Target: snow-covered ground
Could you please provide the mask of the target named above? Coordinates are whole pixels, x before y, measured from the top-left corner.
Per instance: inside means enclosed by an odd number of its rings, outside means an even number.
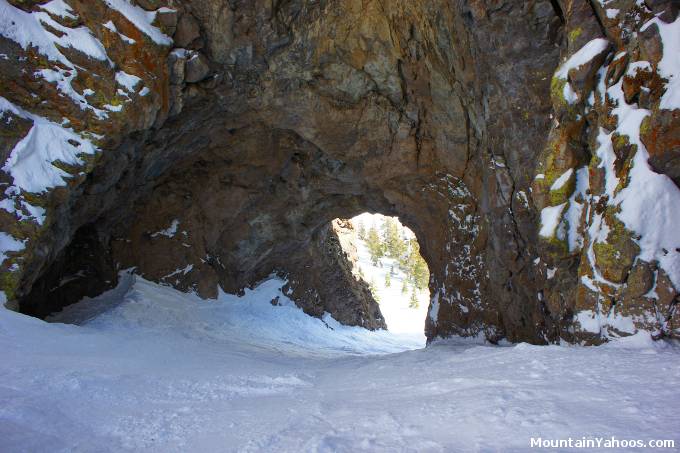
[[[419,304],[417,308],[409,308],[409,301],[412,289],[410,285],[406,293],[401,292],[406,276],[398,267],[394,259],[387,257],[381,258],[378,266],[374,266],[365,242],[357,237],[356,244],[359,259],[357,265],[361,270],[365,280],[369,283],[373,282],[378,294],[381,311],[391,332],[410,335],[424,347],[426,340],[424,329],[425,320],[429,304],[429,289],[417,290],[416,294]],[[364,213],[351,219],[356,229],[359,222],[363,222],[367,230],[374,225],[379,230],[386,217],[379,214]],[[389,288],[385,286],[386,275],[393,269]],[[415,237],[409,229],[403,227],[407,237]]]
[[[120,287],[99,298],[73,306],[52,321],[72,321],[80,325],[48,323],[0,308],[0,452],[210,451],[315,452],[352,452],[527,451],[531,436],[548,439],[615,436],[619,439],[680,439],[677,409],[680,405],[680,348],[653,342],[642,334],[600,347],[514,345],[499,347],[455,341],[437,343],[415,351],[407,336],[340,326],[328,317],[323,321],[305,316],[279,291],[283,281],[271,278],[241,298],[222,294],[217,301],[208,301],[136,278],[126,277]],[[277,294],[283,306],[268,303]]]

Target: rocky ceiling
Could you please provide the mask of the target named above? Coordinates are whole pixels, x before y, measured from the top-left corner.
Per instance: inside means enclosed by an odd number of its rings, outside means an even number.
[[[147,278],[214,298],[219,288],[234,293],[276,271],[289,276],[288,292],[311,315],[330,311],[343,322],[377,329],[385,324],[366,287],[352,277],[330,221],[368,211],[397,216],[416,233],[431,273],[431,305],[426,327],[428,339],[453,334],[538,343],[565,340],[597,343],[644,328],[659,336],[678,334],[677,291],[680,253],[664,238],[651,253],[613,191],[633,187],[637,180],[630,174],[635,159],[647,154],[672,207],[677,200],[679,110],[665,107],[664,27],[676,26],[677,6],[673,1],[499,0],[136,0],[84,1],[1,0],[0,9],[41,28],[40,40],[26,42],[17,31],[0,39],[0,91],[3,97],[0,145],[4,160],[16,162],[30,137],[53,126],[67,132],[53,133],[52,146],[63,140],[76,150],[50,161],[66,178],[42,187],[7,163],[0,175],[5,190],[0,227],[14,248],[5,248],[2,283],[11,307],[40,317],[114,284],[119,269],[133,267]],[[622,128],[621,104],[648,112],[634,134]],[[92,37],[92,47],[66,40],[77,32]],[[619,188],[602,164],[610,155]],[[606,157],[602,148],[604,132],[613,146]]]

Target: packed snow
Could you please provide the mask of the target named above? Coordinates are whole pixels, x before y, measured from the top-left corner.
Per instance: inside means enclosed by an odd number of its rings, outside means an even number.
[[[240,298],[222,293],[217,300],[205,300],[125,274],[119,287],[97,298],[86,300],[53,317],[52,324],[0,308],[0,451],[62,452],[178,451],[301,452],[399,452],[528,451],[532,438],[551,439],[585,438],[672,439],[678,445],[677,407],[680,403],[680,348],[661,342],[654,342],[644,333],[600,347],[510,345],[497,347],[454,339],[412,351],[408,338],[386,331],[371,332],[357,327],[344,327],[327,316],[322,320],[308,317],[280,292],[284,282],[272,277]],[[269,303],[278,295],[279,305]]]
[[[94,154],[98,150],[92,143],[69,128],[21,109],[0,95],[0,118],[3,118],[6,112],[32,121],[32,126],[26,136],[19,141],[11,151],[6,161],[2,163],[2,170],[12,176],[13,184],[4,189],[4,199],[0,200],[0,209],[16,215],[22,220],[31,220],[41,226],[45,219],[45,208],[29,203],[21,194],[26,193],[41,193],[58,186],[63,186],[70,175],[53,163],[57,161],[71,165],[81,165],[83,161],[80,156]],[[24,245],[21,240],[3,232],[0,242],[0,265],[7,257],[7,253],[23,250]]]
[[[648,110],[626,103],[622,86],[623,81],[619,81],[607,91],[608,95],[618,102],[613,112],[618,118],[617,132],[628,137],[629,142],[638,148],[633,158],[633,166],[630,171],[628,185],[616,195],[615,201],[621,208],[618,218],[623,221],[626,227],[640,236],[638,243],[641,250],[639,258],[649,262],[657,260],[669,276],[675,287],[680,287],[680,244],[680,236],[677,229],[680,224],[680,190],[668,176],[653,171],[648,163],[649,153],[640,138],[640,128],[643,121],[650,114]]]
[[[584,239],[579,227],[584,208],[584,202],[587,196],[590,187],[588,166],[580,167],[576,172],[576,177],[574,193],[570,196],[568,208],[563,219],[564,227],[567,233],[570,253],[583,247]]]
[[[43,9],[54,15],[64,18],[73,19],[77,18],[74,13],[71,7],[62,0],[53,0],[47,3],[46,3],[41,6]]]
[[[610,44],[608,40],[604,38],[596,38],[587,43],[564,62],[556,72],[555,76],[561,79],[567,79],[569,71],[579,67],[589,62],[598,55],[607,50]]]
[[[606,76],[609,66],[599,69],[597,92],[599,100],[607,99],[613,105],[612,114],[618,118],[614,130],[600,129],[597,137],[598,147],[595,152],[605,176],[605,194],[609,205],[615,207],[617,217],[632,234],[640,249],[638,259],[648,262],[657,262],[669,277],[675,287],[680,286],[680,237],[677,232],[680,221],[680,190],[668,176],[653,171],[648,161],[650,155],[640,137],[641,126],[652,113],[634,103],[629,105],[625,99],[622,79],[610,87],[606,86]],[[569,250],[575,253],[584,243],[582,232],[577,229],[585,209],[581,200],[587,200],[592,207],[599,200],[589,194],[587,167],[576,168],[576,189],[567,203],[542,209],[540,235],[549,238],[555,236],[561,240],[568,236]],[[678,108],[679,91],[677,75],[680,70],[677,55],[680,32],[680,18],[669,24],[654,17],[641,30],[654,25],[658,27],[663,47],[663,57],[657,67],[659,74],[667,80],[666,89],[660,103],[660,109]],[[587,234],[589,238],[586,254],[591,265],[592,277],[582,278],[587,287],[599,293],[598,283],[617,289],[622,285],[606,280],[595,265],[594,243],[607,243],[613,225],[608,225],[602,213],[585,211],[588,216]],[[597,313],[589,310],[576,314],[576,318],[585,329],[604,334],[610,326],[624,332],[634,332],[632,317],[625,318],[611,310],[603,312],[599,308]],[[555,77],[566,80],[570,69],[579,67],[609,48],[607,40],[599,38],[591,41],[564,62],[556,72]],[[631,167],[624,186],[615,171],[616,156],[612,140],[619,140],[624,137],[635,149]],[[634,77],[638,71],[653,71],[656,66],[647,61],[636,61],[628,65],[626,75]],[[551,190],[562,188],[572,174],[570,169],[553,183]],[[592,106],[596,100],[594,92],[587,102]],[[621,52],[615,56],[615,60],[622,58],[626,53]],[[648,297],[657,297],[652,290]],[[641,316],[654,316],[650,312]],[[571,89],[566,82],[565,90]],[[537,174],[536,179],[545,177]]]
[[[541,212],[541,227],[539,233],[542,237],[550,238],[556,234],[555,231],[559,225],[562,213],[567,204],[566,202],[559,205],[544,208]]]
[[[608,40],[603,38],[596,38],[587,43],[564,62],[561,65],[556,72],[555,77],[566,81],[570,70],[584,65],[600,54],[608,49],[610,44]],[[578,100],[578,96],[571,86],[568,80],[564,85],[562,94],[566,102],[573,104]]]
[[[551,191],[555,191],[560,189],[568,182],[571,177],[573,173],[573,169],[569,168],[568,170],[564,172],[561,176],[556,179],[550,188]]]
[[[680,212],[677,208],[680,204],[680,190],[668,176],[654,172],[648,163],[649,153],[640,138],[640,129],[644,119],[650,115],[651,111],[626,103],[621,80],[607,89],[604,80],[607,67],[600,70],[600,80],[598,88],[601,98],[608,97],[616,106],[612,112],[618,119],[617,128],[609,134],[600,129],[596,153],[601,162],[600,167],[605,169],[606,193],[613,204],[621,207],[617,216],[624,224],[626,228],[638,235],[637,242],[641,250],[638,258],[649,262],[658,261],[676,287],[680,287],[680,254],[676,252],[680,247],[680,237],[677,233],[677,227],[680,223]],[[627,137],[629,143],[637,148],[629,175],[629,181],[625,188],[619,189],[619,179],[615,176],[614,166],[615,156],[612,143],[615,133]],[[608,227],[596,214],[589,230],[590,236],[604,242],[607,237]],[[627,71],[631,75],[646,66],[645,62],[631,65]],[[670,81],[667,93],[673,91]]]
[[[16,42],[24,48],[36,47],[39,52],[53,61],[57,61],[69,67],[74,66],[59,49],[59,46],[66,48],[73,48],[94,59],[110,62],[102,44],[91,32],[87,27],[68,28],[52,19],[48,13],[40,11],[34,12],[26,12],[9,4],[7,0],[0,0],[0,34],[9,39]],[[64,17],[73,16],[69,13],[70,8],[60,0],[54,0],[41,7],[44,9]],[[54,33],[50,29],[58,31],[59,35]],[[49,29],[44,27],[49,25]]]
[[[171,38],[161,32],[162,31],[153,25],[156,17],[157,11],[148,12],[140,7],[133,4],[128,0],[103,0],[109,7],[119,12],[137,28],[154,41],[156,44],[170,46],[174,42]]]
[[[6,252],[15,252],[20,251],[24,249],[24,242],[23,242],[4,232],[0,232],[0,263],[4,262],[7,257]]]
[[[73,49],[90,58],[106,62],[109,66],[113,67],[113,62],[109,59],[106,50],[100,40],[85,26],[67,27],[54,20],[49,13],[55,14],[63,17],[72,17],[70,8],[61,0],[53,0],[39,7],[45,11],[39,10],[30,12],[26,12],[10,4],[5,0],[0,0],[0,35],[19,44],[23,49],[34,48],[48,59],[60,64],[53,66],[58,69],[44,69],[37,71],[33,75],[55,85],[61,94],[69,98],[82,109],[92,111],[98,118],[105,119],[108,113],[89,104],[86,98],[73,87],[72,82],[81,68],[69,60],[61,49]]]
[[[104,26],[104,27],[113,33],[115,33],[124,41],[129,44],[135,44],[136,42],[135,40],[121,33],[117,28],[114,23],[110,20],[102,25]]]
[[[4,98],[0,96],[0,112],[7,111],[19,116],[33,121],[33,125],[29,132],[14,148],[2,169],[11,175],[16,187],[27,192],[40,193],[57,186],[62,186],[66,184],[65,179],[71,176],[52,163],[58,161],[71,165],[79,165],[83,163],[80,154],[94,154],[97,150],[90,142],[71,130],[44,118],[30,113],[14,105]]]
[[[50,61],[60,63],[52,68],[41,69],[33,74],[35,78],[40,78],[56,86],[61,95],[69,98],[82,110],[90,110],[100,119],[107,119],[110,112],[120,111],[123,107],[110,105],[101,110],[89,103],[85,94],[78,91],[72,84],[77,74],[84,69],[70,60],[61,49],[73,49],[92,59],[106,62],[110,67],[114,66],[101,42],[90,29],[84,26],[70,27],[62,25],[49,14],[76,19],[72,8],[62,0],[53,0],[37,6],[35,11],[27,12],[10,4],[7,0],[0,0],[0,35],[19,44],[24,49],[34,48]],[[170,46],[173,40],[153,25],[158,11],[148,12],[126,0],[104,0],[109,7],[117,11],[156,44]],[[112,21],[101,25],[111,31],[119,34],[128,45],[135,44],[134,40],[120,33]]]
[[[118,71],[115,76],[117,83],[125,88],[129,92],[134,92],[135,87],[141,83],[142,79],[134,75],[128,74],[123,71]]]
[[[511,345],[491,346],[475,340],[453,339],[425,346],[423,329],[430,299],[427,290],[417,290],[418,308],[409,307],[409,293],[402,293],[405,276],[389,257],[374,266],[365,243],[358,240],[359,267],[366,280],[373,283],[389,330],[373,331],[341,325],[328,314],[319,319],[305,315],[282,291],[285,281],[272,276],[240,297],[220,292],[217,300],[204,300],[123,272],[117,288],[93,299],[88,298],[43,321],[4,309],[5,295],[0,291],[0,451],[159,451],[264,451],[268,452],[333,451],[526,451],[532,438],[553,439],[581,438],[672,439],[680,446],[677,412],[680,401],[680,346],[664,342],[653,342],[646,331],[600,347]],[[680,191],[667,177],[653,172],[647,163],[648,153],[638,137],[641,123],[651,112],[625,103],[620,83],[599,93],[616,101],[617,131],[638,147],[628,186],[620,191],[613,167],[612,132],[600,131],[597,154],[606,173],[606,192],[621,210],[617,217],[639,236],[640,259],[659,261],[677,287],[680,283],[680,240],[678,235]],[[82,164],[81,155],[98,152],[93,144],[67,127],[29,113],[0,96],[0,112],[10,112],[34,122],[29,132],[12,151],[2,168],[14,179],[0,208],[42,225],[45,211],[20,199],[21,192],[40,193],[64,184],[69,175],[52,163]],[[52,84],[83,109],[92,109],[101,119],[109,115],[87,103],[88,89],[79,94],[70,84],[79,69],[59,49],[70,48],[113,66],[99,38],[85,27],[64,27],[49,15],[75,18],[72,8],[62,0],[53,0],[28,13],[0,0],[0,35],[61,64],[62,68],[41,70],[34,75]],[[541,236],[569,235],[570,251],[583,244],[575,229],[583,208],[574,198],[587,190],[587,167],[576,169],[577,190],[567,203],[541,211]],[[668,81],[660,109],[680,108],[679,19],[668,25],[656,18],[648,23],[658,25],[665,53],[657,69]],[[148,12],[126,0],[103,0],[159,45],[171,45],[173,41],[152,24],[157,12]],[[608,325],[628,333],[635,330],[630,318],[586,310],[575,315],[582,328],[596,333]],[[566,61],[555,75],[566,80],[570,69],[586,63],[609,47],[607,40],[596,38]],[[0,262],[25,246],[23,241],[0,231]],[[593,242],[607,240],[608,226],[596,214],[587,231]],[[119,71],[115,81],[130,94],[139,87],[139,77]],[[174,237],[180,224],[177,220],[152,236]],[[552,184],[558,191],[573,175],[571,169]],[[563,86],[566,101],[575,102],[577,96],[568,82]],[[439,294],[434,294],[429,315],[437,318]],[[190,266],[173,271],[167,278],[191,271]],[[596,288],[591,278],[582,276],[585,285]],[[118,33],[112,21],[102,26]],[[595,268],[592,279],[604,281]],[[118,111],[123,107],[108,105],[108,111]],[[128,45],[136,42],[121,34]]]

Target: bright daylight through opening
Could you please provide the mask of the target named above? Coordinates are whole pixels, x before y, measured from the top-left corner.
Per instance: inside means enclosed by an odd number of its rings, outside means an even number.
[[[420,254],[420,248],[414,233],[408,228],[402,225],[397,217],[389,217],[378,214],[364,213],[351,219],[354,229],[357,258],[355,269],[357,275],[369,284],[373,297],[377,302],[390,332],[412,336],[425,345],[424,325],[430,298],[428,285],[429,271],[426,263]],[[345,242],[342,247],[347,247]]]

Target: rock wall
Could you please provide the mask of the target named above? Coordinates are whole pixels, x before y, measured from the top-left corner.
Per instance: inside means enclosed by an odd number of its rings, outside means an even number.
[[[289,281],[284,290],[308,315],[321,317],[327,312],[342,324],[359,326],[371,329],[387,329],[386,324],[377,302],[374,298],[367,283],[355,272],[358,256],[355,242],[357,237],[350,220],[336,219],[321,229],[314,235],[306,253],[308,258],[306,266],[297,266],[294,274],[288,273],[284,275]]]
[[[592,2],[592,7],[565,2],[564,8],[568,34],[563,61],[552,79],[551,92],[555,117],[532,184],[532,197],[541,214],[539,249],[545,280],[541,295],[561,337],[596,343],[608,338],[647,330],[658,336],[677,336],[680,323],[677,307],[679,280],[680,238],[678,234],[680,197],[677,186],[680,115],[680,92],[676,91],[680,29],[677,2],[645,1]]]
[[[445,1],[179,0],[33,1],[1,0],[0,89],[3,93],[0,149],[8,159],[2,170],[2,288],[13,307],[38,314],[56,308],[42,301],[66,274],[86,280],[75,293],[109,285],[111,270],[133,266],[146,277],[212,298],[219,287],[234,293],[275,271],[290,275],[290,291],[308,312],[332,311],[349,323],[381,328],[381,316],[342,264],[333,270],[335,240],[328,229],[333,218],[348,218],[366,210],[397,216],[415,232],[431,272],[432,301],[426,327],[428,337],[460,335],[542,343],[559,340],[597,342],[645,328],[660,336],[677,334],[676,305],[680,263],[674,237],[668,237],[678,202],[677,140],[676,71],[672,58],[677,14],[673,1],[572,1],[467,0]],[[103,257],[96,270],[66,269],[64,258],[80,236]],[[651,191],[635,177],[649,166],[659,172]],[[654,229],[626,220],[635,214],[644,215]],[[32,28],[29,40],[11,24]],[[611,152],[602,149],[605,134],[611,142]],[[339,294],[339,288],[348,288],[346,306]]]

